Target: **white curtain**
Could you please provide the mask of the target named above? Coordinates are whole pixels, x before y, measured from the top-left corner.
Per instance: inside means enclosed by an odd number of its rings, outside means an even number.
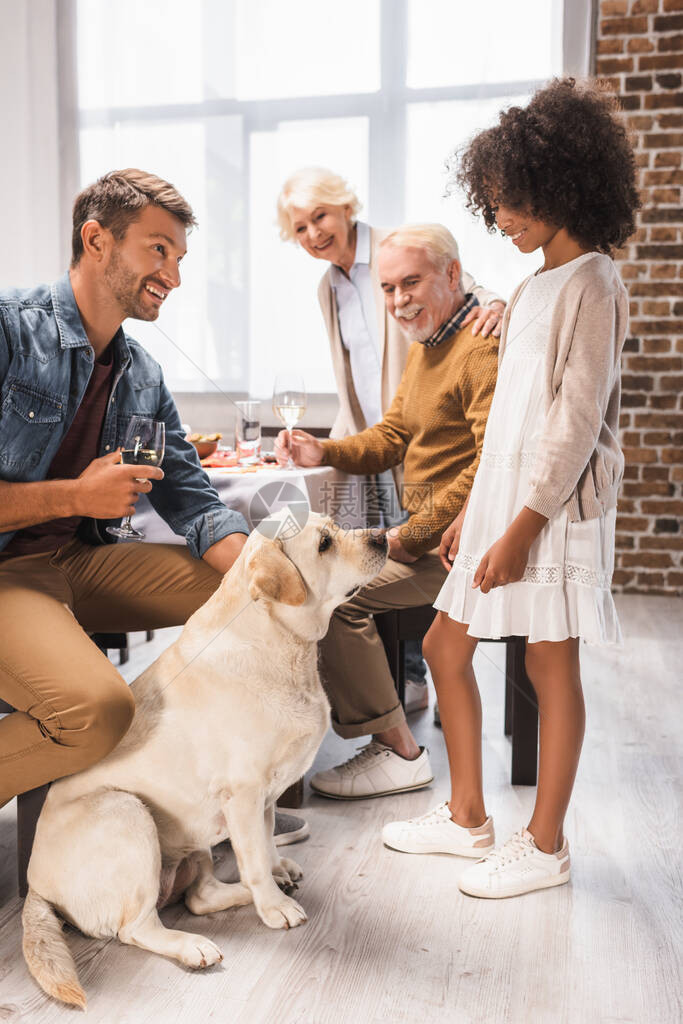
[[[0,0],[0,124],[2,128],[2,156],[0,160],[0,188],[3,242],[0,246],[0,289],[11,285],[26,286],[56,278],[67,267],[70,249],[70,202],[78,188],[78,148],[73,30],[74,14],[71,0]]]

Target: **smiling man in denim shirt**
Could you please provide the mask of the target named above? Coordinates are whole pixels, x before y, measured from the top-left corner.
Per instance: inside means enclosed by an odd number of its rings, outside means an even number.
[[[180,284],[179,264],[186,251],[186,231],[196,223],[191,208],[173,186],[150,174],[131,169],[110,173],[83,191],[74,204],[71,270],[53,285],[0,293],[0,696],[18,710],[0,720],[0,806],[15,795],[86,767],[106,755],[124,735],[132,719],[135,705],[124,680],[88,637],[87,632],[149,630],[183,623],[213,593],[245,544],[248,527],[244,517],[223,505],[181,429],[180,419],[157,362],[121,329],[126,317],[154,321],[167,294]],[[149,493],[151,504],[188,546],[106,544],[105,525],[133,512],[139,493]],[[165,468],[121,465],[119,452],[128,419],[139,413],[166,423]]]

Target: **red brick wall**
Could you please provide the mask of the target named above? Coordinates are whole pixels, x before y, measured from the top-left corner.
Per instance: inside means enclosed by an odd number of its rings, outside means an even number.
[[[637,230],[619,256],[620,271],[631,296],[631,323],[622,364],[622,441],[626,458],[625,478],[619,504],[615,590],[679,594],[683,588],[683,542],[682,517],[683,381],[683,0],[599,0],[596,43],[596,74],[614,86],[630,119],[641,177],[643,207],[638,216]]]

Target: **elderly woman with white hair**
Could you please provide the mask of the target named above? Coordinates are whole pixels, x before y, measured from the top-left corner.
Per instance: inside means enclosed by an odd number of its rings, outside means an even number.
[[[329,338],[339,400],[339,412],[329,435],[335,439],[357,433],[381,420],[397,391],[412,340],[388,314],[377,272],[378,248],[390,230],[376,229],[357,219],[361,201],[341,176],[323,167],[304,167],[289,177],[282,187],[276,206],[281,239],[299,244],[311,256],[331,263],[319,283],[318,296]],[[462,271],[463,292],[475,294],[478,304],[470,311],[462,326],[472,323],[472,333],[499,335],[505,303],[497,296],[476,284],[471,275]],[[427,706],[426,669],[419,643],[406,645],[406,712],[419,710]],[[393,526],[402,519],[393,484],[401,481],[390,469],[376,478],[375,497],[383,508],[383,524]]]

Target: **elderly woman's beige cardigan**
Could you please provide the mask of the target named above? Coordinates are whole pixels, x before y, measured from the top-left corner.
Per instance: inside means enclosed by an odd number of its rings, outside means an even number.
[[[339,411],[329,436],[336,438],[358,433],[372,425],[366,423],[355,392],[351,371],[349,353],[343,344],[340,331],[335,293],[331,283],[331,267],[320,280],[318,296],[329,339],[339,401]],[[379,245],[391,230],[370,228],[370,267],[378,321],[378,332],[382,353],[381,376],[381,404],[383,413],[387,411],[398,388],[405,366],[411,342],[394,319],[387,313],[383,294],[377,271]],[[465,292],[474,291],[482,305],[499,300],[499,296],[476,285],[473,278],[463,270],[462,279]]]
[[[618,440],[620,393],[620,359],[628,325],[628,295],[612,260],[605,255],[596,254],[593,258],[583,262],[563,286],[555,303],[545,359],[544,388],[547,413],[543,435],[538,445],[526,506],[551,519],[565,504],[571,521],[595,518],[616,505],[618,488],[623,474],[624,460]],[[515,291],[505,311],[499,353],[499,364],[506,348],[515,341],[507,337],[511,313],[527,279]]]

